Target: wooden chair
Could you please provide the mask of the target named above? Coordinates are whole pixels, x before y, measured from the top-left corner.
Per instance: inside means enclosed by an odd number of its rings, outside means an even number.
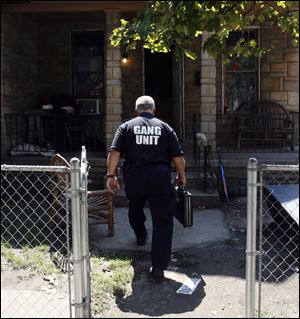
[[[87,197],[88,211],[88,225],[101,224],[108,224],[108,236],[114,236],[114,215],[113,194],[106,190],[96,190],[94,191],[88,191]],[[70,178],[68,173],[61,173],[55,172],[53,178],[53,184],[51,190],[54,199],[53,202],[53,209],[52,220],[54,221],[58,216],[66,213],[66,195],[68,180]],[[70,168],[70,165],[66,159],[59,154],[54,154],[51,158],[51,166],[64,166]]]

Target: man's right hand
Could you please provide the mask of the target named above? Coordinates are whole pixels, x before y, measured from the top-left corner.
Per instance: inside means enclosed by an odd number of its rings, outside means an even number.
[[[119,185],[117,177],[108,177],[107,180],[106,185],[109,191],[115,194],[120,188],[120,185]]]
[[[181,176],[177,175],[176,178],[176,184],[179,186],[185,186],[186,184],[186,178],[185,176]]]
[[[173,158],[173,162],[176,168],[177,172],[176,180],[176,184],[179,186],[184,186],[186,185],[185,168],[185,160],[183,156],[178,156]]]

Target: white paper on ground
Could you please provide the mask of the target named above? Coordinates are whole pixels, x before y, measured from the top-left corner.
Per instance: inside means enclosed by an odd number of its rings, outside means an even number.
[[[185,294],[189,294],[189,295],[193,293],[196,288],[201,281],[201,279],[199,278],[188,278],[176,292],[177,293]]]

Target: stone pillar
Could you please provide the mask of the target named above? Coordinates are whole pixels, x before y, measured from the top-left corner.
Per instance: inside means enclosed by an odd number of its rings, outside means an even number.
[[[202,39],[202,45],[201,68],[201,107],[200,111],[201,115],[201,132],[206,135],[212,148],[212,152],[215,152],[216,148],[216,63],[215,59],[207,54],[203,49],[203,44],[207,38],[209,34],[207,32],[203,32]]]
[[[116,10],[105,10],[106,18],[106,28],[107,32],[106,45],[106,148],[110,147],[113,137],[117,129],[121,122],[122,106],[121,100],[122,96],[121,69],[121,52],[120,48],[113,47],[110,43],[109,38],[113,29],[119,25],[120,17],[120,11]]]

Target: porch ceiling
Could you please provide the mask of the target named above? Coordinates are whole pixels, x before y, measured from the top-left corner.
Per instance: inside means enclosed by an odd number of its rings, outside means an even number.
[[[145,1],[20,1],[18,4],[18,1],[8,1],[5,3],[1,2],[1,13],[36,13],[65,12],[100,11],[119,10],[123,12],[137,11],[143,8]]]

